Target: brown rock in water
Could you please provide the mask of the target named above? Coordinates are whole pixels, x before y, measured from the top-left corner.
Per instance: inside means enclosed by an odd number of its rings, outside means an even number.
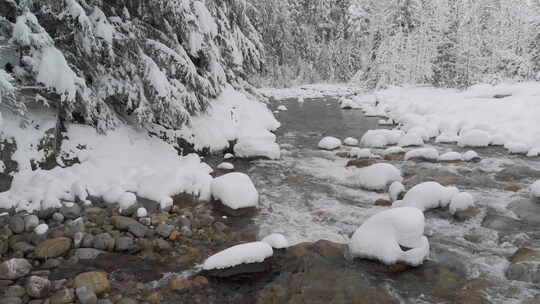
[[[539,261],[540,263],[540,251],[528,248],[519,248],[510,258],[510,262],[513,263],[517,263],[527,261]]]
[[[465,221],[470,220],[475,217],[480,213],[480,209],[475,207],[471,207],[467,209],[455,212],[456,213],[452,216],[458,221],[462,221],[461,222]]]
[[[401,160],[405,154],[405,152],[399,152],[401,153],[389,154],[384,156],[384,160],[391,161],[397,160]]]
[[[213,200],[213,204],[215,207],[215,209],[229,216],[235,217],[246,216],[250,216],[255,215],[257,211],[257,207],[252,207],[233,209],[225,205],[219,200]]]
[[[388,200],[383,199],[379,199],[374,202],[374,205],[379,206],[383,206],[388,207],[392,205],[392,204],[393,203]]]
[[[176,291],[183,291],[187,289],[192,288],[194,284],[193,283],[191,280],[185,279],[176,279],[169,282],[169,288]]]
[[[521,187],[517,185],[513,184],[508,184],[510,185],[506,185],[503,189],[503,190],[511,192],[517,192],[522,189],[521,188]]]
[[[287,179],[288,184],[304,184],[305,180],[303,176],[288,176]]]
[[[342,151],[341,152],[337,152],[335,155],[339,157],[346,158],[350,158],[351,156],[352,155],[348,152]]]
[[[37,258],[42,258],[42,259],[59,257],[64,255],[71,249],[72,243],[71,239],[66,237],[57,237],[59,238],[50,239],[45,241],[41,243],[35,248],[34,252]]]
[[[455,177],[449,176],[447,177],[437,177],[432,179],[432,181],[436,182],[442,185],[452,185],[457,184],[457,180]]]
[[[392,272],[403,272],[408,270],[412,268],[411,266],[404,264],[391,264],[393,265],[388,265],[387,268]]]
[[[353,166],[358,168],[362,168],[370,166],[379,162],[380,161],[372,159],[368,159],[366,160],[353,160],[349,161],[346,165],[346,167],[350,167]]]
[[[138,222],[134,219],[129,217],[119,216],[112,216],[111,218],[111,222],[115,227],[117,229],[121,231],[127,231],[129,226],[134,223],[136,223]]]
[[[107,277],[107,273],[98,271],[93,271],[89,272],[82,273],[75,277],[74,283],[74,287],[77,288],[86,287],[97,295],[101,295],[111,290],[111,284]]]

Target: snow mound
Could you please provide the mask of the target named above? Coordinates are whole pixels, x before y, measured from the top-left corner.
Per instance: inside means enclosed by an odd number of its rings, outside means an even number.
[[[540,180],[539,180],[535,182],[531,185],[531,192],[532,196],[536,198],[540,198]]]
[[[214,179],[211,183],[211,194],[214,199],[220,200],[223,204],[232,209],[235,209],[251,207],[257,207],[258,203],[258,193],[250,178],[244,173],[235,172],[233,173],[229,173]]]
[[[515,154],[526,154],[529,152],[530,148],[527,144],[519,142],[509,142],[505,144],[504,145],[504,146],[510,153]]]
[[[387,186],[392,183],[396,181],[401,182],[402,180],[401,171],[393,165],[385,163],[378,163],[367,167],[361,168],[357,168],[351,167],[347,170],[350,170],[349,177],[351,181],[363,188],[368,190],[372,190],[381,191],[386,190]]]
[[[527,157],[536,157],[540,156],[540,147],[536,147],[531,149],[530,149],[527,154]]]
[[[137,209],[136,216],[139,218],[146,217],[148,214],[147,209],[143,207],[141,207]]]
[[[490,134],[482,130],[474,129],[465,132],[459,136],[458,141],[458,145],[461,147],[486,147],[490,144],[491,140]]]
[[[413,146],[422,146],[424,143],[422,136],[415,132],[409,132],[402,137],[401,137],[398,143],[398,146],[404,147]]]
[[[237,156],[242,158],[255,157],[265,157],[271,159],[279,159],[281,155],[279,145],[273,140],[267,138],[269,137],[250,137],[246,138],[242,138],[238,140],[234,147],[234,152]]]
[[[469,162],[469,161],[473,161],[474,159],[478,159],[479,157],[478,153],[474,151],[471,150],[466,152],[462,155],[463,160]]]
[[[264,242],[268,244],[273,248],[278,249],[287,248],[289,245],[288,240],[281,234],[277,233],[273,233],[261,239],[261,242]]]
[[[392,147],[390,147],[384,150],[382,153],[383,156],[397,154],[401,153],[405,153],[405,151],[402,147],[396,146]]]
[[[218,169],[227,170],[232,170],[234,169],[234,165],[231,163],[227,162],[224,162],[220,163],[217,167]]]
[[[345,138],[343,142],[344,142],[345,145],[350,146],[357,146],[359,142],[358,139],[352,137],[349,137]]]
[[[321,149],[330,150],[334,150],[340,147],[342,144],[340,139],[333,137],[330,136],[322,138],[318,144],[318,147]]]
[[[230,153],[226,153],[224,156],[224,159],[230,159],[234,158],[234,155]]]
[[[439,155],[438,151],[434,148],[418,148],[407,152],[404,157],[405,160],[416,159],[422,159],[432,161],[437,161],[439,157]]]
[[[404,193],[406,190],[404,186],[401,182],[396,181],[391,184],[389,188],[389,196],[391,201],[393,202],[397,200],[398,200],[398,196],[402,193]]]
[[[267,258],[273,256],[273,249],[268,243],[259,241],[261,242],[254,242],[237,245],[224,250],[213,255],[206,259],[203,265],[203,270],[223,269],[237,266],[242,264],[257,263],[263,262]]]
[[[453,197],[459,193],[458,189],[454,187],[446,187],[436,182],[424,182],[413,187],[406,193],[401,201],[396,201],[393,205],[393,207],[415,207],[422,211],[442,207],[446,207],[451,201]]]
[[[39,235],[42,235],[48,232],[49,228],[49,226],[48,225],[43,223],[34,228],[34,232]]]
[[[356,158],[361,159],[366,158],[370,158],[374,155],[371,152],[371,150],[366,148],[365,149],[357,148],[359,147],[355,147],[351,149],[349,153],[352,158]]]
[[[435,142],[438,143],[454,143],[458,142],[459,138],[459,137],[456,133],[446,132],[445,132],[436,137]]]
[[[385,264],[405,263],[414,266],[418,266],[426,259],[429,254],[429,243],[427,239],[424,235],[425,219],[423,213],[416,208],[405,207],[387,210],[374,215],[367,220],[356,230],[351,239],[349,245],[350,252],[353,257],[357,257],[377,260]],[[403,251],[400,246],[411,249]]]
[[[474,206],[474,200],[471,194],[470,194],[466,192],[462,192],[454,196],[451,201],[449,205],[449,210],[451,214],[454,214],[459,211],[462,211]]]
[[[365,133],[361,139],[361,145],[367,147],[378,148],[382,148],[388,145],[396,145],[399,141],[399,139],[403,136],[403,132],[399,130],[391,130],[382,129],[378,130],[369,130]]]
[[[356,102],[351,99],[347,98],[341,98],[339,102],[340,102],[340,108],[343,109],[357,109],[362,108]]]
[[[463,159],[463,155],[457,152],[448,152],[439,156],[439,161],[444,161],[448,162],[453,161],[462,161]]]
[[[279,105],[277,108],[278,111],[286,111],[288,110],[286,106],[282,105]]]

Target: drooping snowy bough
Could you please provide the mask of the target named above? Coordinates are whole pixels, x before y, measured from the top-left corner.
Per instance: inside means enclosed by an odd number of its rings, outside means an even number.
[[[416,208],[408,207],[404,207],[387,210],[379,213],[371,217],[363,223],[353,235],[349,244],[349,249],[352,256],[357,257],[377,260],[385,264],[403,263],[414,266],[422,264],[429,254],[429,243],[427,237],[424,236],[425,219],[422,211]]]

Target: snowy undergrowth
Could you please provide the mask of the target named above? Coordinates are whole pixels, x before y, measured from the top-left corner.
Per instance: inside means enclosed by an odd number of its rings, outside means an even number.
[[[369,114],[375,114],[389,117],[402,125],[401,130],[410,133],[412,129],[417,135],[420,130],[430,138],[437,137],[439,142],[456,142],[461,146],[473,146],[502,145],[512,153],[522,153],[531,156],[538,156],[540,149],[540,126],[537,122],[540,112],[538,105],[540,93],[540,84],[532,82],[515,84],[503,84],[495,86],[485,85],[474,86],[465,91],[461,91],[450,89],[439,89],[427,87],[399,87],[380,91],[371,96],[358,97],[356,101],[362,104],[364,111]],[[385,144],[393,144],[384,135],[383,130],[378,133],[373,133],[369,141],[363,140],[372,146],[379,146]],[[511,95],[505,98],[494,98],[494,95]]]

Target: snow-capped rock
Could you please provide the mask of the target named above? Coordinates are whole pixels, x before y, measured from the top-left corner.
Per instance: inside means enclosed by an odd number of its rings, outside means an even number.
[[[362,149],[362,148],[355,147],[351,149],[349,153],[350,157],[360,159],[369,158],[373,157],[372,156],[371,150],[366,148]]]
[[[371,217],[360,226],[353,235],[349,244],[350,254],[355,257],[374,259],[386,264],[394,264],[399,262],[415,266],[422,264],[429,254],[429,243],[426,237],[423,235],[424,231],[425,221],[423,213],[419,209],[408,207],[402,207],[383,211]],[[400,246],[411,249],[403,251]]]
[[[392,130],[380,129],[378,130],[370,130],[365,133],[362,138],[360,142],[363,146],[367,147],[378,148],[382,148],[388,145],[394,145],[398,143],[399,139],[403,136],[403,132],[399,130]]]
[[[261,242],[264,242],[268,244],[273,248],[278,249],[287,248],[289,245],[288,240],[282,234],[278,233],[273,233],[261,239]]]
[[[343,143],[348,146],[357,146],[359,142],[358,139],[352,137],[348,137],[344,139]]]
[[[463,156],[461,153],[455,152],[451,151],[453,152],[447,152],[439,156],[439,161],[446,162],[450,162],[461,161],[463,160]]]
[[[530,146],[524,143],[518,142],[508,142],[510,143],[506,143],[504,146],[510,153],[515,154],[526,154],[529,152]]]
[[[462,156],[463,160],[468,162],[473,161],[481,159],[480,158],[477,152],[476,152],[472,150],[465,152]]]
[[[329,137],[325,137],[319,141],[318,146],[321,149],[330,150],[334,150],[340,147],[341,147],[342,144],[340,139],[334,137],[328,136]]]
[[[390,184],[396,181],[401,182],[402,180],[401,171],[393,165],[385,163],[378,163],[362,168],[357,168],[351,167],[350,172],[349,179],[354,183],[365,189],[370,190],[382,191],[386,189]]]
[[[141,208],[138,208],[136,214],[138,218],[146,217],[148,214],[147,209],[143,207],[139,207]]]
[[[391,184],[389,188],[389,195],[391,202],[393,202],[399,199],[399,197],[403,192],[404,194],[406,190],[404,186],[401,182],[396,181]]]
[[[246,174],[237,172],[229,173],[216,178],[211,183],[211,193],[213,198],[221,201],[222,204],[234,210],[242,208],[257,207],[258,205],[258,193],[250,178]]]
[[[398,207],[415,207],[422,211],[442,207],[446,207],[451,201],[453,197],[459,193],[458,189],[454,187],[446,187],[436,182],[424,182],[413,187],[404,195],[403,200],[394,202],[393,206]]]
[[[531,185],[531,192],[532,196],[536,198],[540,198],[540,180],[539,180],[535,182]]]
[[[398,146],[404,147],[413,146],[422,146],[424,143],[422,136],[421,136],[417,133],[413,132],[409,132],[402,137],[401,137],[398,143]]]
[[[470,194],[466,192],[462,192],[458,194],[453,196],[449,205],[449,213],[454,214],[459,211],[462,211],[474,206],[474,199],[471,194]]]
[[[434,148],[419,148],[407,152],[404,157],[405,160],[417,159],[421,160],[432,161],[437,161],[439,157],[439,155],[438,151]]]
[[[383,156],[398,154],[405,153],[405,151],[402,147],[398,146],[392,146],[394,147],[390,147],[384,150],[382,153]]]
[[[273,249],[268,243],[260,241],[261,242],[254,242],[237,245],[224,250],[213,255],[206,259],[203,265],[203,270],[225,269],[243,264],[258,263],[262,262],[267,258],[273,256]]]
[[[440,135],[436,137],[435,142],[438,143],[455,143],[457,142],[459,138],[457,134],[456,133],[446,132],[445,133],[441,133]]]
[[[232,170],[234,169],[234,165],[231,163],[227,162],[224,162],[220,163],[217,167],[218,169],[227,170]]]
[[[469,130],[460,135],[458,139],[458,145],[461,147],[487,147],[491,141],[491,137],[489,133],[483,130],[473,129],[474,130]]]
[[[286,106],[284,105],[279,105],[277,108],[278,111],[286,111],[288,110]]]

